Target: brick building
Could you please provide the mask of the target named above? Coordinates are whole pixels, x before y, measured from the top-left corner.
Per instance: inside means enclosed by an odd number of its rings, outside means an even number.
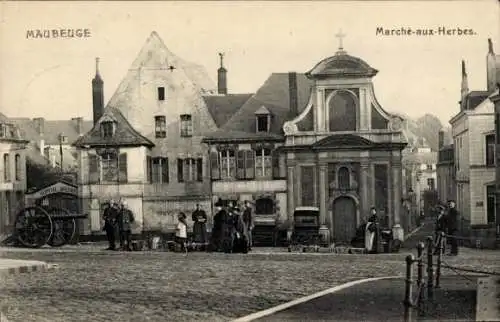
[[[492,43],[489,39],[487,58],[487,89],[483,91],[469,91],[465,63],[462,61],[462,85],[460,107],[460,112],[451,119],[454,153],[455,180],[457,187],[457,207],[462,216],[462,231],[466,234],[470,232],[473,244],[477,241],[485,246],[493,245],[497,233],[495,201],[495,128],[494,105],[490,98],[498,92],[496,85],[500,78],[500,55],[495,55]]]
[[[156,32],[152,32],[108,103],[105,106],[103,91],[104,82],[98,70],[92,82],[94,127],[74,143],[80,152],[79,194],[82,199],[82,210],[92,215],[87,224],[87,233],[101,231],[100,215],[104,203],[110,199],[125,199],[136,214],[138,225],[135,232],[143,230],[172,230],[176,222],[176,214],[183,211],[189,214],[198,202],[211,215],[208,149],[201,141],[203,137],[221,127],[250,96],[249,94],[227,94],[227,73],[221,56],[221,66],[218,71],[218,89],[201,66],[185,61],[170,51]]]

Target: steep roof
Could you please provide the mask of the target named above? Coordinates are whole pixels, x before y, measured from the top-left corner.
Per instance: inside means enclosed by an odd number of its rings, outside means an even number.
[[[203,98],[208,109],[214,120],[216,124],[219,128],[226,124],[226,123],[244,104],[253,94],[230,94],[226,95],[214,95],[204,96]]]
[[[62,134],[67,137],[67,143],[70,144],[77,140],[80,134],[77,129],[76,120],[46,120],[42,118],[44,124],[43,127],[43,135],[39,134],[37,122],[35,119],[23,118],[13,118],[12,120],[19,126],[24,137],[28,140],[38,142],[43,139],[46,145],[52,145],[59,144],[59,134]],[[82,120],[82,127],[81,132],[82,134],[87,132],[93,127],[93,122],[89,120]]]
[[[491,93],[487,91],[471,91],[466,95],[465,100],[465,109],[468,110],[472,110],[474,109],[486,99],[488,98]]]
[[[99,122],[88,132],[75,141],[73,145],[77,147],[83,147],[87,146],[91,147],[102,146],[147,146],[151,147],[155,144],[134,129],[123,115],[117,108],[107,107],[101,119],[106,117],[110,117],[116,121],[116,127],[115,134],[110,138],[103,138],[101,135]]]
[[[277,137],[283,137],[282,126],[289,118],[290,106],[289,83],[288,73],[273,73],[268,78],[252,97],[249,98],[245,103],[226,123],[221,129],[210,135],[207,139],[214,138],[222,139],[226,138],[231,139],[236,136],[230,132],[246,133],[252,137],[256,132],[256,123],[255,112],[263,106],[271,112],[271,124],[269,133],[259,133],[259,138],[265,138],[274,139]],[[303,110],[308,102],[313,81],[308,79],[305,75],[297,73],[297,80],[298,108],[299,113]]]
[[[125,76],[108,102],[107,106],[118,107],[125,105],[132,100],[130,95],[136,95],[134,89],[140,83],[139,74],[139,70],[148,70],[167,71],[172,67],[172,71],[184,73],[200,93],[215,93],[216,87],[214,83],[209,77],[204,67],[184,60],[169,50],[163,41],[154,30],[148,38],[129,68]]]

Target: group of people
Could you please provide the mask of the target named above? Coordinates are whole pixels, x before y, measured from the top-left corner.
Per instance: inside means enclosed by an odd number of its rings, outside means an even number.
[[[133,213],[129,208],[127,202],[124,200],[117,202],[114,200],[110,200],[103,212],[104,225],[103,229],[106,233],[109,246],[106,250],[117,250],[116,245],[116,232],[119,236],[120,250],[131,251],[131,224],[135,221]]]
[[[211,237],[209,241],[207,230],[207,215],[198,203],[195,210],[192,214],[193,228],[193,240],[194,244],[201,245],[200,250],[209,250],[218,252],[233,253],[246,253],[251,250],[252,244],[252,231],[254,227],[254,218],[251,204],[248,200],[241,204],[237,204],[230,202],[224,207],[220,201],[215,204],[215,215],[213,219],[213,224]],[[187,217],[185,213],[181,212],[178,217],[178,222],[175,235],[176,242],[182,251],[186,251],[187,243]]]
[[[247,200],[242,204],[236,204],[231,202],[225,207],[219,202],[216,203],[216,213],[214,217],[214,223],[212,231],[211,248],[214,251],[229,253],[246,253],[252,249],[252,232],[254,228],[254,217],[251,203]]]
[[[454,256],[458,255],[458,225],[459,215],[456,209],[456,205],[453,200],[449,200],[446,205],[440,205],[436,206],[437,214],[435,230],[436,235],[435,239],[439,244],[441,241],[441,236],[443,231],[446,236],[446,242],[442,243],[443,246],[445,246],[448,241],[451,247],[450,251],[450,255]],[[445,252],[445,247],[443,247],[442,252]]]

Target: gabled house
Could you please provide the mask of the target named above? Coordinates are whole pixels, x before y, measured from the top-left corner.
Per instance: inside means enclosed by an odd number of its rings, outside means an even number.
[[[17,125],[10,119],[0,112],[0,236],[12,232],[14,222],[16,213],[24,206],[24,195],[26,188],[26,146],[28,141],[23,138]]]
[[[103,206],[109,199],[126,200],[138,219],[135,232],[158,230],[169,231],[174,229],[179,212],[190,214],[199,203],[211,218],[209,168],[207,147],[201,142],[203,137],[221,127],[251,95],[227,94],[227,70],[222,65],[219,69],[219,91],[213,84],[203,67],[183,60],[169,50],[156,32],[152,32],[146,41],[110,100],[105,105],[103,93],[104,82],[97,67],[92,83],[94,127],[74,144],[81,151],[80,160],[79,189],[83,210],[88,209],[92,215],[88,227],[89,232],[99,233],[101,229],[99,220]]]

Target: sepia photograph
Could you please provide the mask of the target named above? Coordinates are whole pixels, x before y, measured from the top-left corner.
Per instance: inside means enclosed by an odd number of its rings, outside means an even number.
[[[500,2],[495,0],[431,1],[2,1],[0,14],[0,322],[134,321],[500,321]]]

